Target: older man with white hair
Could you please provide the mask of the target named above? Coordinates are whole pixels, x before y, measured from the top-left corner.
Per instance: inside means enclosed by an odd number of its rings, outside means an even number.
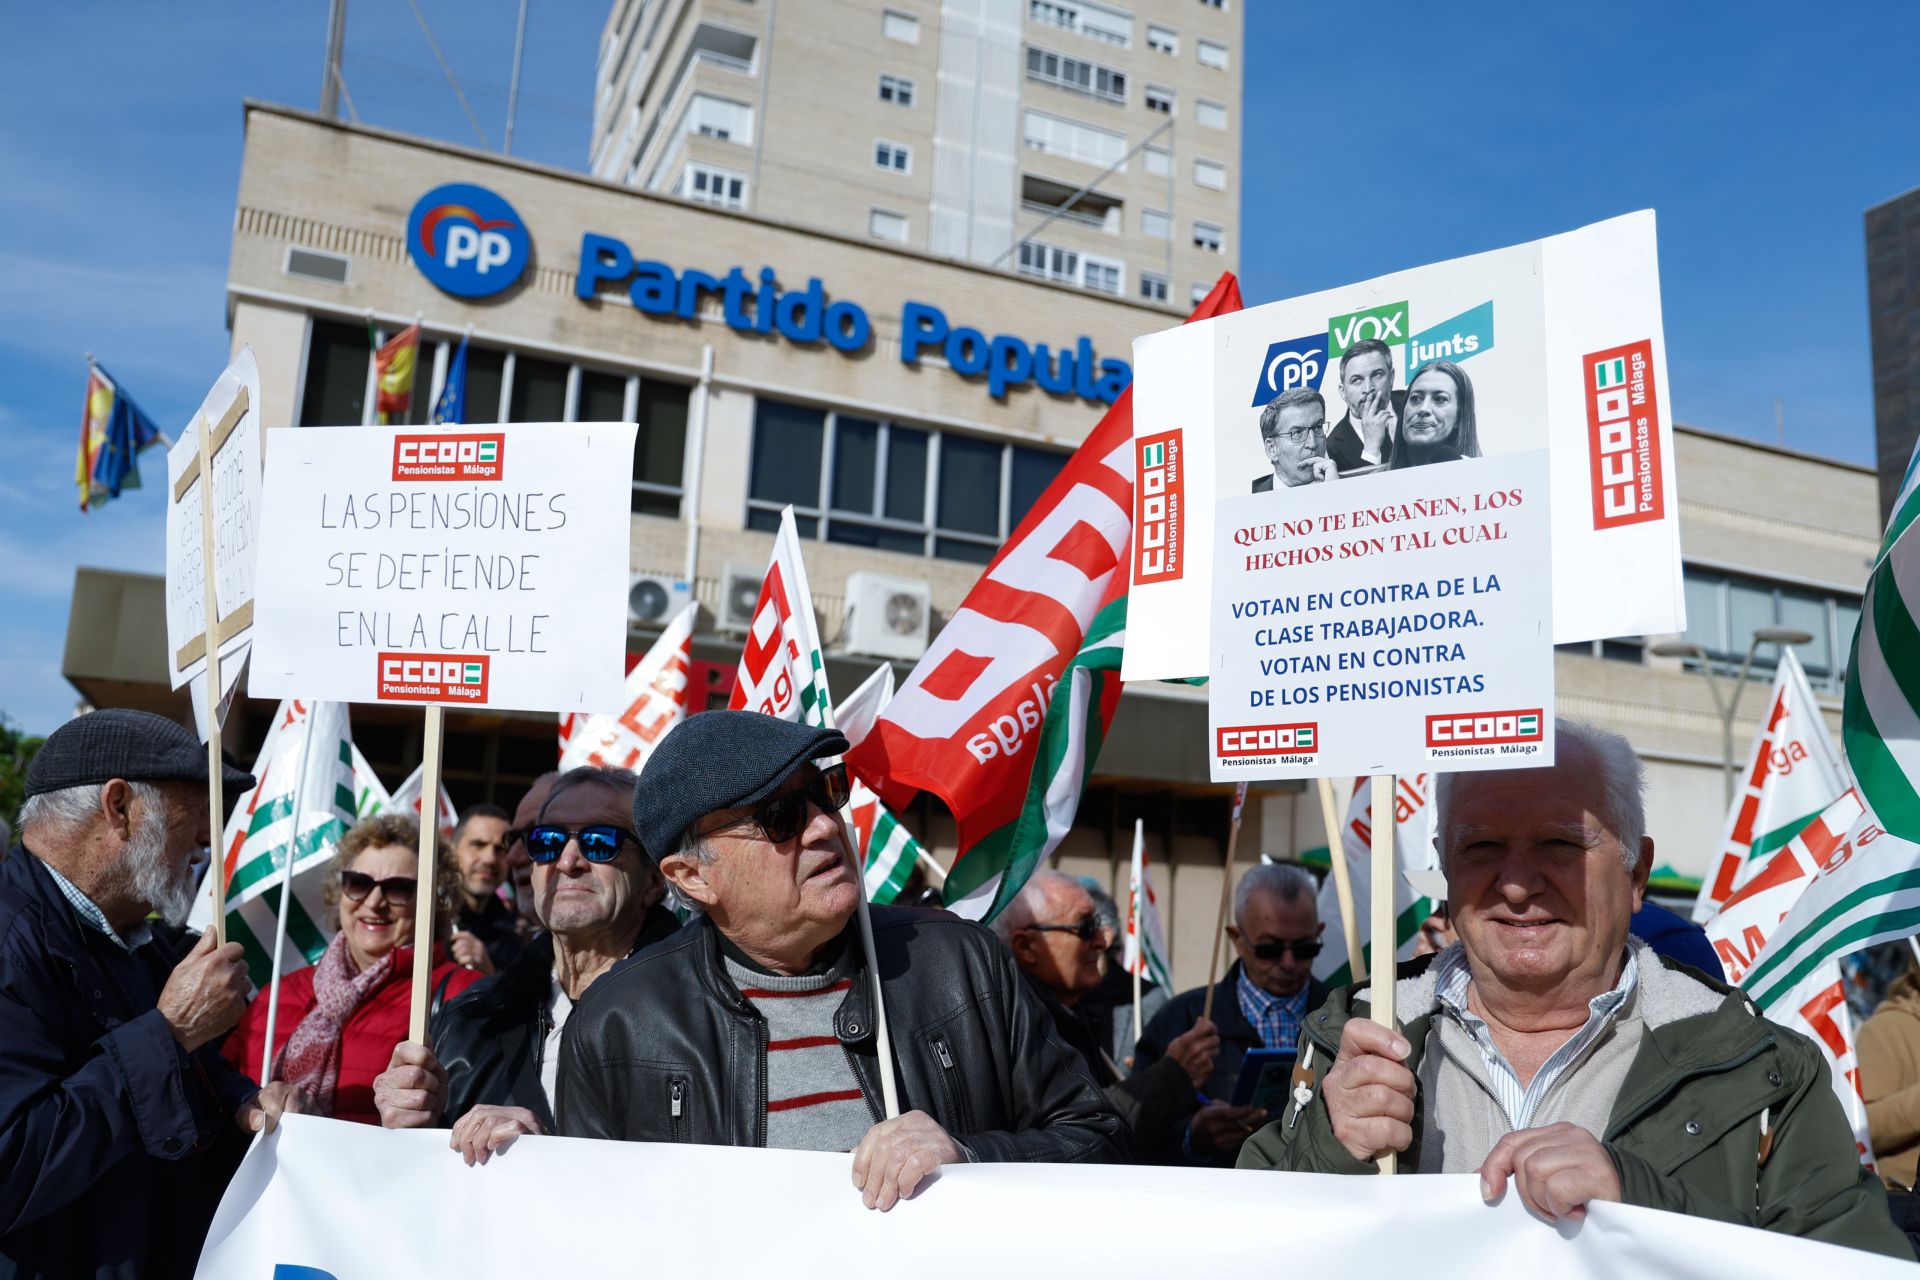
[[[241,946],[204,936],[183,959],[176,956],[149,920],[181,925],[194,901],[195,873],[209,839],[206,750],[189,731],[154,714],[107,709],[71,720],[49,736],[27,771],[19,844],[0,863],[0,1276],[181,1276],[191,1271],[220,1195],[243,1148],[242,1137],[301,1105],[301,1095],[283,1082],[260,1088],[228,1067],[215,1050],[243,1012],[248,984]],[[231,795],[253,785],[252,777],[228,766],[223,777]]]
[[[1593,1201],[1610,1200],[1702,1216],[1912,1259],[1905,1240],[1892,1226],[1879,1182],[1862,1168],[1820,1052],[1803,1038],[1764,1019],[1743,994],[1666,962],[1628,932],[1653,863],[1654,841],[1645,834],[1642,766],[1628,742],[1613,733],[1562,719],[1552,768],[1446,774],[1437,786],[1436,823],[1458,944],[1402,967],[1394,991],[1400,1026],[1390,1029],[1366,1019],[1364,986],[1340,992],[1308,1019],[1301,1041],[1301,1065],[1321,1078],[1241,1150],[1240,1167],[1364,1174],[1381,1152],[1401,1152],[1401,1169],[1419,1173],[1479,1173],[1483,1197],[1498,1200],[1510,1181],[1528,1208],[1551,1219],[1578,1219]]]

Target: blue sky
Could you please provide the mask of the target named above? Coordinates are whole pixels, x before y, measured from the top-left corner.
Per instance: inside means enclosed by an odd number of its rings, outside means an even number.
[[[1639,207],[1659,210],[1665,318],[1676,416],[1696,425],[1772,440],[1774,400],[1784,400],[1787,444],[1859,462],[1872,461],[1871,394],[1862,225],[1863,210],[1920,182],[1920,92],[1909,61],[1920,44],[1920,6],[1890,3],[1566,6],[1529,4],[1324,6],[1247,0],[1241,265],[1248,301],[1257,303],[1553,233]],[[227,356],[223,295],[245,96],[316,107],[328,6],[321,0],[242,5],[173,1],[17,6],[0,51],[0,549],[0,711],[36,732],[57,726],[75,699],[58,670],[76,564],[159,571],[165,527],[156,488],[165,460],[148,454],[149,489],[83,518],[74,508],[72,469],[86,350],[92,350],[168,432],[194,407]],[[363,122],[478,145],[405,0],[355,0],[350,11],[345,78]],[[584,168],[602,0],[533,0],[514,154]],[[515,0],[418,0],[494,148],[502,141]],[[1176,21],[1185,0],[1160,0]]]

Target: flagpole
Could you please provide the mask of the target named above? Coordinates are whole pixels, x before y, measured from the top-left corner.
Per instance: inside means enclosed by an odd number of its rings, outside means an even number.
[[[205,619],[204,639],[207,689],[205,729],[208,755],[209,857],[208,888],[212,909],[210,924],[216,947],[225,945],[225,863],[223,847],[224,781],[220,718],[221,685],[214,541],[214,498],[212,493],[213,433],[203,414],[196,419],[202,536],[202,583]],[[235,403],[245,409],[245,390]]]
[[[1143,820],[1136,818],[1135,854],[1130,897],[1130,930],[1134,941],[1132,971],[1132,1009],[1134,1042],[1137,1046],[1142,1036],[1142,978],[1145,967],[1145,940],[1142,931],[1141,901],[1144,887],[1139,853],[1143,835]]]
[[[1395,854],[1394,798],[1397,783],[1393,774],[1374,774],[1371,779],[1372,830],[1371,837],[1370,932],[1373,944],[1384,949],[1385,957],[1376,968],[1376,979],[1371,984],[1370,1018],[1391,1030],[1395,1023],[1395,971],[1396,937],[1395,906],[1398,871]],[[1383,1175],[1397,1172],[1397,1154],[1390,1149],[1378,1155],[1378,1169]]]
[[[433,966],[435,894],[437,885],[438,803],[440,785],[444,709],[440,704],[430,703],[425,707],[424,741],[415,902],[414,951],[408,1040],[425,1047],[427,1041],[430,979]]]
[[[309,704],[297,758],[294,795],[291,810],[292,827],[280,891],[268,986],[268,1006],[260,1076],[256,1079],[263,1086],[271,1081],[281,975],[294,868],[299,852],[298,848],[313,726],[313,707]],[[264,785],[264,776],[257,785]]]
[[[1236,784],[1225,864],[1223,868],[1221,890],[1212,942],[1209,973],[1203,1000],[1202,1019],[1210,1020],[1215,987],[1217,983],[1224,933],[1231,896],[1235,855],[1242,822],[1246,791],[1246,783]]]
[[[1357,984],[1367,982],[1368,968],[1358,926],[1357,912],[1332,780],[1323,776],[1318,781],[1319,796],[1328,843],[1329,859],[1336,888],[1342,927],[1349,963],[1350,982]]]

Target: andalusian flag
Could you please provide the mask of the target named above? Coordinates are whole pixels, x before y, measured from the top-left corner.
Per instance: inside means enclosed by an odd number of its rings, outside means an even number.
[[[421,327],[417,322],[395,335],[379,348],[376,354],[376,422],[382,426],[407,420],[415,380]]]
[[[318,960],[334,930],[323,896],[337,841],[355,821],[354,760],[346,703],[282,701],[253,770],[258,785],[240,797],[225,826],[229,841],[220,870],[227,874],[227,937],[243,945],[251,979],[259,987],[269,983],[282,889],[291,863],[293,895],[287,909],[287,932],[280,973],[293,972]],[[204,931],[211,919],[210,897],[201,894],[189,921],[190,927]]]
[[[1437,867],[1431,798],[1432,773],[1396,776],[1394,841],[1400,872],[1395,886],[1396,962],[1412,958],[1420,925],[1436,909],[1433,901],[1414,890],[1407,874],[1430,871]],[[1371,936],[1371,777],[1357,779],[1341,836],[1342,849],[1338,856],[1346,857],[1359,935],[1369,974],[1374,973],[1373,948]],[[1353,982],[1341,921],[1336,878],[1330,873],[1322,884],[1318,899],[1320,920],[1328,926],[1321,937],[1325,945],[1311,967],[1314,978],[1337,988]]]
[[[852,779],[848,816],[855,837],[863,844],[862,859],[867,895],[871,902],[884,905],[896,901],[922,858],[933,861],[873,789],[856,775]],[[883,662],[855,691],[834,708],[834,723],[853,745],[862,741],[895,691],[892,665]]]
[[[628,675],[625,686],[627,705],[619,713],[571,714],[561,715],[559,768],[563,771],[584,765],[640,771],[658,743],[686,717],[693,631],[698,605],[690,602],[665,627],[651,648]]]
[[[822,648],[792,506],[783,509],[770,565],[759,593],[728,709],[746,709],[814,726],[833,727]]]
[[[142,487],[137,465],[137,455],[153,445],[169,443],[151,420],[100,366],[90,360],[83,418],[76,464],[76,481],[81,512],[100,507],[126,490]]]
[[[1691,912],[1696,923],[1710,919],[1783,847],[1846,788],[1845,773],[1816,699],[1791,648],[1783,647],[1773,690],[1741,775],[1743,782],[1727,814],[1719,851]]]
[[[400,812],[419,821],[422,813],[422,796],[424,777],[424,763],[415,769],[393,792],[382,810]],[[443,782],[439,789],[437,826],[442,837],[450,840],[458,822],[458,813]]]
[[[1136,819],[1129,884],[1129,899],[1122,967],[1130,974],[1139,973],[1169,993],[1173,988],[1168,951],[1145,847],[1143,820]]]

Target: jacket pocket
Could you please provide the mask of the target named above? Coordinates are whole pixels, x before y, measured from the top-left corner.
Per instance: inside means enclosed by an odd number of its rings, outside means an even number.
[[[957,1138],[973,1132],[972,1116],[966,1093],[965,1082],[961,1079],[955,1056],[946,1037],[935,1035],[930,1040],[930,1047],[939,1066],[943,1086],[950,1109],[950,1123],[947,1127],[951,1135]]]

